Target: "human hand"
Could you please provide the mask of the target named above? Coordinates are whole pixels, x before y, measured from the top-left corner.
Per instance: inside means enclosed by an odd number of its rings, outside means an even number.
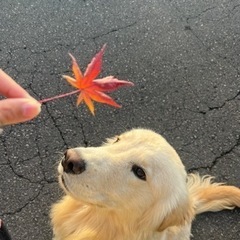
[[[0,100],[0,126],[8,125],[27,121],[32,119],[40,113],[41,109],[41,105],[38,101],[33,98],[20,86],[9,76],[2,70],[0,68],[0,95],[6,96],[6,99]]]

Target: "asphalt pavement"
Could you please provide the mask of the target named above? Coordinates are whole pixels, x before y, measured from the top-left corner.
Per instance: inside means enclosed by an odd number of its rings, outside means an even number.
[[[106,138],[136,127],[150,128],[162,134],[177,150],[188,171],[198,171],[202,174],[210,174],[216,176],[216,180],[240,186],[240,0],[123,0],[119,1],[109,0],[40,0],[0,0],[0,67],[10,75],[36,98],[41,99],[74,90],[60,75],[64,74],[71,75],[69,52],[76,57],[83,70],[95,53],[107,42],[107,47],[104,57],[102,76],[113,75],[120,79],[129,80],[135,83],[135,87],[122,89],[110,95],[122,106],[120,110],[96,103],[96,114],[94,118],[85,106],[76,107],[76,95],[42,105],[42,112],[38,118],[27,123],[6,127],[0,138],[0,216],[4,221],[14,240],[50,240],[52,236],[48,215],[50,207],[62,194],[57,182],[56,166],[59,159],[66,148],[79,146],[96,146]],[[193,224],[193,240],[240,240],[240,209],[235,210],[203,214],[197,217]]]

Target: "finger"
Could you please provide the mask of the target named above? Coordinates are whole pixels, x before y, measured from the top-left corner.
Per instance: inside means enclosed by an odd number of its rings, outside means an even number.
[[[30,97],[30,95],[9,76],[2,70],[0,68],[0,94],[6,96],[4,97],[15,98],[23,98]]]
[[[40,113],[41,109],[41,104],[36,101],[36,100],[29,98],[17,98],[15,99],[11,98],[9,99],[5,99],[0,101],[0,126],[8,125],[27,121],[32,119],[38,115]]]

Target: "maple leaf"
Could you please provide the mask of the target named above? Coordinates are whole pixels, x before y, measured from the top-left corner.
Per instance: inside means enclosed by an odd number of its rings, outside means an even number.
[[[88,65],[83,75],[79,67],[75,58],[70,54],[69,54],[72,60],[72,70],[75,78],[63,74],[63,78],[70,84],[74,87],[78,89],[80,93],[77,100],[77,105],[84,101],[93,115],[95,110],[93,102],[94,101],[110,105],[117,108],[122,107],[114,101],[111,97],[103,92],[111,92],[116,90],[120,87],[125,86],[131,86],[135,85],[131,82],[123,80],[119,80],[112,76],[108,76],[100,79],[96,79],[100,73],[102,68],[102,58],[106,47],[106,43],[99,52],[95,56]]]

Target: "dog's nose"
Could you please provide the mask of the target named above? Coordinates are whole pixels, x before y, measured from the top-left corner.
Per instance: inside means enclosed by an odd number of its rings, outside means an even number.
[[[61,161],[63,168],[66,173],[76,174],[80,174],[86,170],[86,165],[85,161],[80,158],[80,157],[74,149],[68,149],[65,153],[65,158]]]

